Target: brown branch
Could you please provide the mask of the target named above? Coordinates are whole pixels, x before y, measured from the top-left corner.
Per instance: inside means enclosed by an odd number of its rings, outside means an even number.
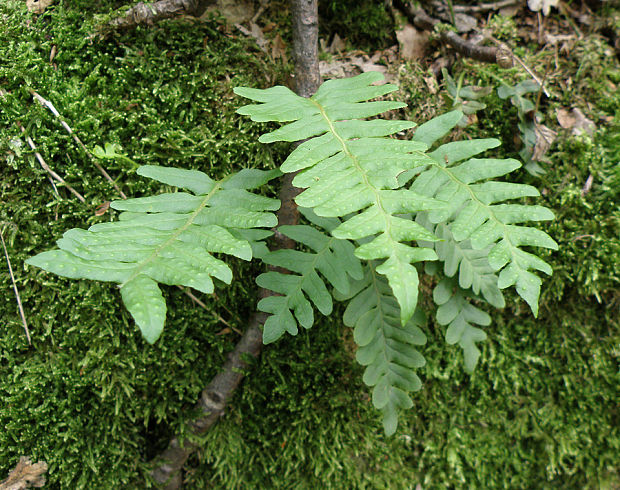
[[[504,68],[512,66],[512,59],[507,54],[505,50],[496,47],[482,46],[473,43],[464,39],[455,32],[451,31],[442,31],[439,38],[445,43],[449,45],[457,52],[463,56],[484,62],[497,63]],[[406,2],[401,0],[397,0],[396,3],[398,7],[416,27],[426,30],[433,30],[435,26],[441,23],[440,21],[431,17],[421,8],[417,8],[410,2]]]
[[[189,425],[189,434],[196,436],[204,435],[224,412],[227,403],[244,376],[242,371],[248,367],[245,356],[258,357],[262,347],[262,327],[268,315],[257,311],[251,316],[246,331],[220,371],[203,391],[197,407],[201,415]],[[320,83],[320,76],[318,68],[318,11],[317,0],[292,0],[293,28],[293,46],[296,63],[296,90],[299,95],[308,97],[315,93]],[[178,436],[171,440],[167,449],[154,460],[154,468],[151,473],[152,478],[165,489],[170,490],[181,488],[182,484],[181,470],[188,457],[197,447],[196,443]],[[295,174],[288,174],[283,177],[280,192],[281,207],[278,213],[278,226],[298,223],[299,215],[294,200],[300,190],[291,185]],[[294,243],[276,231],[276,249],[293,247]],[[275,294],[271,291],[261,288],[258,293],[261,298]]]
[[[149,3],[140,2],[124,13],[123,16],[113,19],[103,27],[122,30],[135,27],[139,25],[152,25],[161,20],[178,17],[182,15],[188,15],[198,17],[203,14],[207,7],[215,2],[212,0],[160,0],[160,1]]]

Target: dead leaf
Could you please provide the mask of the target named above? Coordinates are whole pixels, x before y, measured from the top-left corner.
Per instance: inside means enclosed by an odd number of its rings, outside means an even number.
[[[332,53],[339,53],[345,50],[345,44],[344,42],[337,33],[336,33],[328,49],[327,48],[327,52]]]
[[[40,14],[44,12],[46,8],[54,3],[54,0],[26,0],[26,4],[28,11],[36,14]]]
[[[573,113],[576,119],[575,125],[574,125],[572,133],[575,135],[577,135],[585,133],[592,136],[596,126],[594,122],[586,117],[578,108],[573,108]]]
[[[50,52],[50,56],[49,60],[51,64],[57,53],[57,45],[55,44],[53,44]]]
[[[428,35],[420,32],[410,24],[406,24],[402,29],[396,31],[396,36],[399,42],[401,59],[410,60],[419,60],[423,58],[425,53],[426,47],[428,43]]]
[[[222,335],[226,335],[232,332],[232,330],[228,327],[226,327],[224,328],[215,334],[218,336]]]
[[[537,12],[541,10],[545,16],[549,15],[551,6],[557,7],[560,0],[528,0],[528,6],[532,11]]]
[[[592,174],[590,174],[587,179],[582,189],[582,195],[585,196],[590,190],[592,186],[593,182],[593,178]]]
[[[556,132],[541,124],[534,122],[534,130],[536,137],[536,142],[533,150],[532,161],[542,161],[543,156],[545,155],[557,136],[557,132]]]
[[[423,77],[423,79],[429,90],[430,94],[435,95],[438,91],[438,84],[436,78],[433,76],[426,76],[428,77]]]
[[[32,464],[29,457],[22,456],[16,466],[11,472],[6,480],[0,482],[0,490],[24,490],[33,487],[39,488],[44,486],[46,481],[44,474],[47,470],[47,466],[46,462],[42,461]]]
[[[560,126],[565,129],[572,129],[572,134],[576,136],[584,133],[591,136],[596,128],[596,126],[594,122],[586,117],[578,108],[574,108],[569,112],[567,109],[561,108],[557,110],[557,118]]]
[[[101,216],[105,214],[109,208],[111,203],[110,201],[106,201],[99,206],[98,206],[96,210],[95,211],[95,215],[97,216]]]
[[[575,115],[574,117],[569,110],[563,108],[559,108],[556,112],[558,122],[562,128],[567,129],[571,129],[575,125],[576,121]]]
[[[459,33],[465,33],[474,30],[477,26],[477,20],[473,17],[469,15],[462,13],[456,13],[454,17],[455,25],[456,28]]]
[[[236,0],[218,0],[215,9],[220,12],[223,17],[231,24],[238,24],[246,22],[253,18],[254,14],[254,9],[253,2]]]
[[[274,60],[280,58],[285,65],[287,63],[286,46],[279,33],[278,33],[272,42],[271,55]]]

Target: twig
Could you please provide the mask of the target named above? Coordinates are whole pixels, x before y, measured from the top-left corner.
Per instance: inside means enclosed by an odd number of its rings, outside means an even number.
[[[485,12],[489,11],[502,9],[502,8],[522,3],[522,0],[502,0],[495,2],[478,4],[478,5],[467,6],[463,5],[453,5],[454,12],[465,13],[472,13]]]
[[[41,155],[36,149],[36,146],[30,136],[26,134],[26,131],[19,121],[17,121],[17,125],[20,129],[25,135],[27,141],[31,149],[35,152],[35,156],[44,170],[45,170],[54,178],[61,183],[83,203],[85,203],[85,198],[74,189],[59,175],[50,168],[45,161]]]
[[[121,190],[116,183],[102,166],[95,160],[90,152],[68,124],[64,120],[51,102],[47,100],[33,90],[30,91],[34,98],[47,108],[57,117],[61,124],[74,140],[82,149],[90,159],[91,161],[105,178],[115,189],[123,199],[127,199],[127,197]]]
[[[15,294],[17,301],[19,310],[23,325],[29,345],[31,345],[31,339],[22,304],[19,293],[14,276],[11,264],[5,242],[3,235],[3,231],[0,229],[0,240],[1,240],[8,266],[10,276]]]
[[[508,67],[504,62],[504,54],[502,50],[494,47],[482,46],[474,44],[461,38],[456,32],[450,31],[442,31],[440,34],[440,39],[454,48],[454,50],[463,56],[486,62],[496,63],[503,67]],[[401,0],[397,0],[396,3],[399,8],[417,28],[428,30],[433,30],[435,26],[441,23],[440,21],[431,17],[421,8],[414,7],[412,3]]]

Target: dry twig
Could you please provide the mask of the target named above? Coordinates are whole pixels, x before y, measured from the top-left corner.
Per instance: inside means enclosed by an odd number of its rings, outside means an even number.
[[[39,162],[42,168],[48,172],[48,174],[61,183],[83,203],[85,203],[85,198],[72,187],[58,174],[49,167],[41,155],[37,150],[34,142],[30,136],[26,134],[26,130],[18,120],[17,125],[25,136],[27,142],[31,149],[35,152],[35,156]]]
[[[107,172],[92,156],[90,152],[68,124],[64,120],[51,102],[41,96],[33,90],[29,90],[36,100],[46,107],[57,117],[61,124],[74,140],[88,156],[92,162],[104,177],[111,184],[123,199],[128,198],[121,190],[116,183]]]
[[[23,325],[29,345],[31,345],[31,339],[22,304],[19,293],[14,276],[10,260],[5,242],[3,235],[3,231],[0,229],[0,240],[1,240],[7,262],[9,272],[15,294],[18,305],[19,310]]]

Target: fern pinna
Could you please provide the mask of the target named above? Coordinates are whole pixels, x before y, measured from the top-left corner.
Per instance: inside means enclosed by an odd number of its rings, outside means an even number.
[[[283,86],[266,89],[236,88],[235,93],[260,103],[241,107],[238,112],[260,122],[277,121],[285,125],[260,137],[261,142],[305,140],[290,155],[277,171],[244,170],[215,182],[202,172],[153,166],[139,167],[139,174],[192,192],[178,192],[111,203],[121,213],[119,221],[94,225],[88,230],[69,230],[58,242],[59,250],[43,252],[27,262],[66,277],[119,282],[122,299],[148,342],[154,342],[163,330],[166,307],[157,283],[190,286],[206,293],[213,292],[212,276],[228,284],[233,277],[227,265],[211,253],[229,254],[249,261],[253,255],[275,268],[257,277],[257,284],[278,294],[260,300],[257,308],[270,314],[263,328],[263,342],[273,342],[287,332],[293,335],[314,323],[314,307],[324,315],[332,314],[333,300],[349,301],[342,321],[354,329],[358,361],[365,366],[364,382],[373,388],[373,404],[383,412],[385,433],[395,433],[399,411],[414,405],[409,393],[420,389],[421,382],[415,371],[426,363],[418,348],[425,343],[425,315],[418,306],[418,262],[425,262],[426,272],[439,276],[433,294],[438,324],[446,326],[446,342],[462,346],[466,371],[472,371],[481,353],[476,345],[487,336],[479,327],[490,324],[490,316],[480,308],[485,303],[501,308],[505,305],[501,290],[513,285],[537,316],[541,281],[534,271],[552,272],[547,263],[521,246],[558,247],[546,233],[521,223],[552,219],[552,211],[540,206],[504,202],[513,199],[538,196],[538,191],[531,186],[491,180],[519,168],[519,161],[474,157],[500,144],[494,139],[456,141],[437,145],[463,118],[459,110],[444,114],[418,127],[409,141],[392,137],[415,126],[412,122],[370,118],[405,105],[390,101],[367,101],[396,91],[395,85],[372,85],[383,78],[379,73],[366,73],[352,78],[325,82],[311,99],[302,98]],[[278,231],[300,244],[300,250],[268,251],[264,242],[275,225],[279,201],[249,192],[281,173],[297,173],[292,183],[303,190],[295,199],[309,224],[281,227]]]

